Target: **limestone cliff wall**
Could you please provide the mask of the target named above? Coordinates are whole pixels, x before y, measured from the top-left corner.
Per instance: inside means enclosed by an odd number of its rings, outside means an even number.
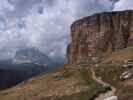
[[[110,51],[113,51],[125,48],[130,45],[133,45],[133,11],[119,11],[115,12],[107,12],[95,14],[94,15],[83,18],[76,21],[71,25],[71,41],[69,45],[68,44],[67,53],[68,63],[77,63],[80,59],[85,58],[91,56],[95,56],[102,53]]]

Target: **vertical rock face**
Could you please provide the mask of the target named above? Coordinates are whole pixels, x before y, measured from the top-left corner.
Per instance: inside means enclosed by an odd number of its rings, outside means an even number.
[[[114,51],[125,48],[130,45],[133,45],[133,11],[121,11],[117,12],[106,12],[93,15],[76,21],[72,24],[71,29],[71,41],[69,45],[68,44],[67,53],[68,63],[76,63],[81,59],[91,56],[96,56],[102,53],[110,51]]]

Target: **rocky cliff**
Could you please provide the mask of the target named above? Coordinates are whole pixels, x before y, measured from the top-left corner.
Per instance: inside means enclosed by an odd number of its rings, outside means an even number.
[[[111,51],[114,51],[125,48],[130,45],[133,45],[133,11],[118,11],[114,12],[107,12],[95,14],[91,16],[83,18],[74,22],[71,26],[71,41],[68,47],[67,52],[68,63],[76,63],[81,59],[92,56],[96,56],[103,53]]]

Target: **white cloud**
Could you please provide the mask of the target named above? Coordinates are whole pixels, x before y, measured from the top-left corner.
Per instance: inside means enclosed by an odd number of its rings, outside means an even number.
[[[0,33],[1,34],[0,38],[0,42],[1,48],[0,46],[0,51],[3,51],[3,49],[6,49],[5,53],[1,52],[2,56],[8,52],[11,56],[13,52],[17,49],[26,47],[31,46],[37,47],[38,48],[45,53],[51,56],[55,56],[64,57],[66,48],[69,42],[70,24],[75,20],[81,17],[88,15],[90,15],[96,12],[107,11],[111,10],[113,4],[114,3],[108,0],[57,0],[42,0],[42,3],[41,0],[10,0],[10,2],[8,6],[14,7],[14,11],[8,11],[8,13],[4,16],[6,19],[8,24],[7,26],[7,30],[4,30],[6,31]],[[1,7],[0,9],[3,13],[5,11],[5,7]]]
[[[133,9],[133,0],[120,0],[115,4],[114,9],[115,10],[129,10]]]
[[[2,14],[4,10],[5,11],[13,11],[14,10],[14,6],[10,4],[7,0],[0,0],[0,14]]]

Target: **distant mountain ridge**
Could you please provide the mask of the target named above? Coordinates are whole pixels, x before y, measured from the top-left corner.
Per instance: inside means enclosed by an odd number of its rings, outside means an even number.
[[[16,52],[13,62],[16,63],[31,63],[43,65],[49,65],[54,62],[49,58],[49,57],[38,50],[39,49],[33,48],[27,48],[25,49],[21,49]]]
[[[38,49],[34,48],[24,48],[26,49],[21,49],[17,51],[14,57],[15,58],[5,60],[1,60],[0,63],[0,89],[3,89],[11,87],[23,81],[27,80],[32,77],[37,75],[43,72],[51,69],[57,66],[60,63],[57,63],[52,60],[46,55],[39,51]],[[56,60],[58,60],[57,58]]]
[[[27,49],[22,49],[17,51],[14,58],[13,59],[1,60],[0,63],[0,89],[3,89],[11,87],[23,81],[28,79],[41,73],[49,69],[49,66],[52,66],[52,63],[54,67],[54,65],[53,61],[52,61],[47,57],[49,56],[47,56],[42,53],[37,49],[33,48],[25,48]]]

